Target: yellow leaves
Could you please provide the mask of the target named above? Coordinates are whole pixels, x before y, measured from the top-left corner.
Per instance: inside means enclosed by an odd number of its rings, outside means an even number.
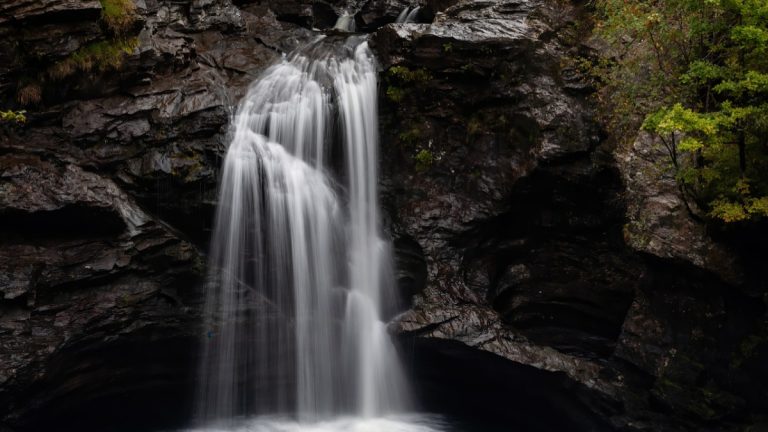
[[[643,125],[643,129],[660,134],[670,134],[681,133],[685,134],[696,133],[700,133],[710,137],[718,133],[717,120],[710,115],[698,113],[677,103],[670,108],[666,107],[648,116]]]
[[[645,21],[645,25],[646,29],[649,29],[657,25],[662,22],[662,17],[658,12],[654,11],[647,15]]]
[[[678,150],[682,152],[694,152],[703,148],[704,144],[698,139],[691,137],[684,137],[678,145]]]
[[[768,216],[768,197],[761,197],[759,198],[751,199],[748,204],[748,213],[755,215],[764,216],[762,217]]]
[[[737,180],[736,184],[734,186],[734,192],[735,192],[741,196],[748,196],[750,193],[750,187],[749,182],[745,179],[741,179]]]
[[[10,111],[12,110],[4,111],[0,111],[0,123],[5,122],[9,122],[19,124],[26,123],[26,111]]]
[[[610,64],[601,68],[598,82],[602,85],[598,97],[607,126],[617,139],[635,137],[638,118],[643,119],[642,129],[658,136],[664,151],[657,164],[671,167],[678,182],[690,191],[692,198],[715,219],[726,222],[750,221],[768,215],[768,154],[766,150],[768,129],[768,0],[672,0],[661,2],[649,2],[642,0],[595,0],[596,9],[601,15],[595,33],[616,53]]]
[[[748,214],[744,206],[738,203],[735,203],[724,199],[720,199],[713,202],[712,210],[710,212],[710,216],[721,220],[727,223],[739,222],[748,219]]]
[[[715,201],[710,212],[710,216],[714,217],[727,223],[742,222],[757,217],[764,217],[768,216],[768,197],[760,197],[758,198],[748,198],[742,203],[732,201],[722,198]]]
[[[734,185],[733,190],[737,197],[729,199],[722,196],[713,202],[710,215],[727,223],[744,221],[758,217],[764,217],[768,216],[768,196],[753,196],[751,186],[748,179],[741,178]]]

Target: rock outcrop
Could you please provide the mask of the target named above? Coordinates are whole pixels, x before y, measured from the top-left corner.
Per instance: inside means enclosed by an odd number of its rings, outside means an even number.
[[[239,7],[226,0],[176,2],[136,1],[135,23],[122,38],[135,38],[135,45],[125,53],[120,66],[75,71],[60,81],[50,76],[50,68],[93,44],[112,43],[114,36],[102,21],[99,1],[49,1],[42,2],[10,1],[0,7],[0,89],[3,107],[14,108],[23,89],[31,85],[38,98],[27,102],[25,125],[1,125],[0,139],[0,340],[0,425],[25,430],[88,428],[96,430],[114,429],[116,425],[158,427],[188,416],[201,324],[202,281],[205,273],[205,251],[214,206],[219,160],[224,148],[229,119],[240,95],[263,68],[311,36],[309,30],[279,20],[266,5],[248,4]]]
[[[378,30],[373,39],[383,65],[385,197],[397,243],[404,246],[403,290],[418,293],[411,308],[398,319],[395,329],[416,346],[442,346],[460,362],[470,347],[577,382],[569,390],[596,418],[578,414],[585,430],[668,430],[727,429],[757,413],[766,413],[766,384],[748,379],[762,374],[753,368],[765,359],[765,285],[758,280],[744,281],[743,250],[715,241],[702,222],[691,218],[653,143],[641,135],[633,149],[617,148],[601,134],[590,96],[595,89],[572,59],[600,55],[581,41],[590,33],[584,9],[575,5],[512,1],[457,1],[431,6],[436,17],[431,25],[390,26]],[[504,415],[506,408],[501,402],[494,415]]]

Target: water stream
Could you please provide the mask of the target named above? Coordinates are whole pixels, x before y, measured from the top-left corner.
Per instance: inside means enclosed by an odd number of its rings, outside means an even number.
[[[223,165],[218,209],[212,242],[206,311],[207,321],[197,409],[200,424],[217,424],[230,430],[356,430],[407,430],[425,430],[422,423],[391,418],[410,409],[409,394],[395,349],[381,316],[393,307],[393,273],[390,243],[382,233],[377,188],[378,119],[376,62],[366,42],[356,35],[342,40],[323,39],[301,49],[265,71],[244,96],[234,120],[232,138]],[[250,415],[281,415],[282,421],[263,417],[243,423]],[[377,420],[390,426],[370,428]]]

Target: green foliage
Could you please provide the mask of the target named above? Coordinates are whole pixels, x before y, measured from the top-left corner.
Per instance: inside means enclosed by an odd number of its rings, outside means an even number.
[[[482,132],[483,124],[481,120],[476,116],[472,116],[469,121],[467,125],[467,132],[469,136],[473,136],[478,135]]]
[[[387,71],[386,78],[388,85],[386,89],[386,95],[389,100],[395,103],[399,103],[403,101],[408,92],[408,87],[415,87],[416,84],[422,84],[432,79],[432,75],[425,69],[422,68],[414,70],[404,66],[394,66]]]
[[[128,32],[136,20],[135,5],[132,0],[100,0],[102,8],[102,20],[112,32],[119,35]]]
[[[101,41],[93,43],[81,48],[72,54],[67,58],[53,65],[48,71],[49,76],[54,79],[61,79],[69,76],[78,71],[88,72],[94,70],[102,72],[119,69],[122,65],[126,54],[130,54],[135,50],[138,45],[138,38],[131,38],[127,39],[117,39]]]
[[[4,111],[0,110],[0,123],[10,123],[21,124],[26,122],[26,117],[25,115],[26,111],[14,111],[10,110]]]
[[[417,144],[421,137],[421,130],[418,126],[414,124],[408,129],[400,133],[399,137],[401,145],[413,147]]]
[[[393,86],[388,86],[386,92],[387,98],[393,102],[399,103],[403,100],[405,91],[402,88]]]
[[[682,191],[706,210],[708,216],[727,223],[753,220],[768,216],[768,0],[596,0],[600,19],[595,30],[610,46],[615,55],[612,60],[590,65],[591,73],[604,84],[599,96],[605,112],[610,113],[604,120],[614,135],[630,137],[638,126],[658,136],[666,149]]]
[[[404,66],[394,66],[388,70],[388,76],[402,83],[409,83],[413,84],[426,82],[432,79],[432,75],[427,70],[423,68],[412,70]]]
[[[435,161],[435,156],[430,150],[426,149],[422,149],[417,152],[414,158],[416,165],[416,170],[422,172],[428,170],[432,166]]]
[[[77,50],[58,62],[41,64],[42,59],[33,54],[20,54],[18,61],[28,64],[26,68],[39,71],[19,79],[16,90],[16,101],[23,106],[38,104],[42,101],[44,90],[49,80],[61,80],[71,76],[77,72],[89,72],[93,71],[104,72],[121,68],[126,54],[132,54],[139,45],[138,37],[129,37],[129,31],[137,30],[134,25],[137,19],[136,8],[133,0],[100,0],[102,11],[101,19],[105,32],[105,40],[97,41],[81,47]]]

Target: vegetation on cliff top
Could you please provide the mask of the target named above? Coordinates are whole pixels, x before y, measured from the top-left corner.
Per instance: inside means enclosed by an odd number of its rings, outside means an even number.
[[[670,164],[687,198],[695,201],[712,218],[726,222],[749,221],[768,217],[768,0],[596,0],[599,17],[596,33],[608,43],[614,54],[612,59],[593,66],[593,70],[603,82],[601,101],[610,114],[605,122],[616,136],[633,136],[638,127],[656,135],[666,149]]]
[[[132,0],[100,0],[102,8],[102,14],[101,19],[111,31],[118,35],[123,34],[131,28],[136,20],[135,5]]]
[[[133,29],[137,19],[136,8],[133,0],[99,0],[102,7],[101,21],[104,26],[106,39],[90,43],[81,47],[61,60],[43,65],[39,73],[20,82],[16,92],[16,99],[19,104],[26,106],[39,103],[43,96],[43,89],[48,80],[62,80],[71,76],[76,72],[90,72],[95,71],[102,72],[119,69],[122,65],[126,55],[132,53],[138,45],[138,38],[129,36],[129,32]]]
[[[127,39],[112,39],[93,43],[81,48],[63,60],[56,63],[48,69],[48,75],[54,79],[62,79],[71,75],[76,71],[80,71],[87,72],[95,70],[101,72],[109,70],[117,70],[122,66],[125,55],[132,53],[138,45],[138,38],[129,38]]]

